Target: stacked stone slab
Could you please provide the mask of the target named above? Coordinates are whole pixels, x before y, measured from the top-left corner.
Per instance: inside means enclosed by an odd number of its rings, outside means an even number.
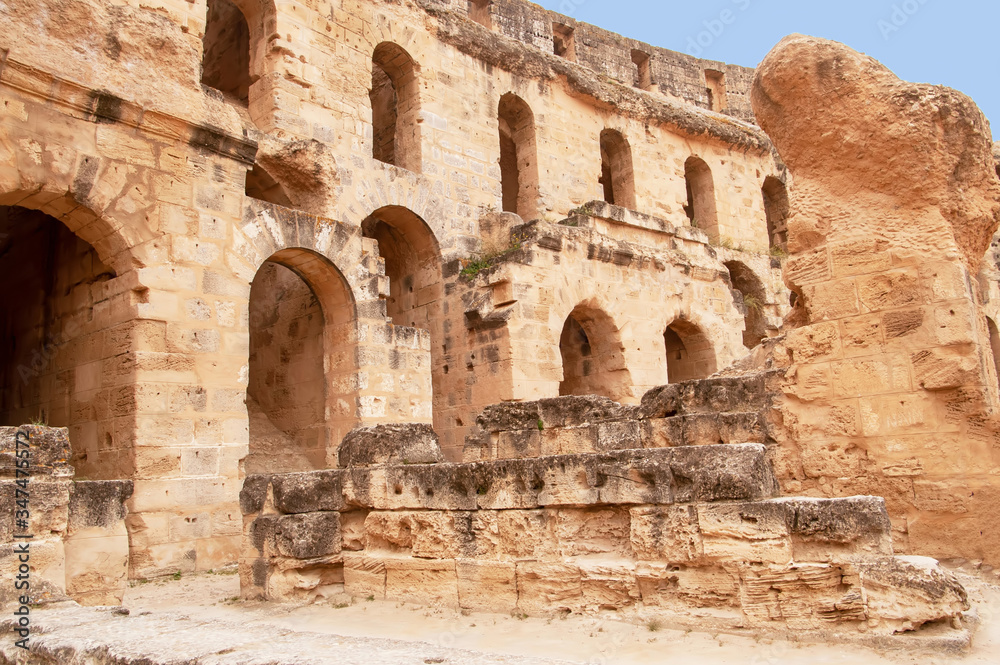
[[[570,396],[519,403],[505,403],[487,407],[477,419],[476,428],[467,439],[463,455],[465,461],[517,458],[580,453],[598,453],[616,450],[741,443],[773,444],[772,425],[775,414],[773,399],[780,386],[782,370],[753,372],[737,377],[719,377],[662,386],[648,392],[639,405],[623,405],[601,396]]]
[[[85,605],[119,605],[124,594],[128,575],[129,547],[125,523],[125,502],[132,494],[132,481],[74,481],[74,469],[68,462],[70,451],[67,429],[32,425],[0,428],[0,569],[4,580],[11,580],[0,588],[0,607],[15,603],[26,594],[33,605],[70,599]],[[27,589],[17,590],[13,582],[19,572],[25,545],[28,551]],[[28,476],[17,476],[18,461],[27,459]],[[26,524],[19,523],[23,509],[30,513]],[[26,450],[30,453],[27,457],[17,454]],[[18,446],[18,440],[29,444]]]
[[[776,498],[779,490],[764,444],[677,440],[672,447],[656,447],[648,423],[686,417],[684,404],[708,403],[726,393],[734,407],[754,393],[752,387],[711,380],[651,392],[641,407],[628,407],[597,398],[566,398],[492,407],[480,417],[481,438],[494,439],[492,447],[471,441],[467,451],[495,451],[481,460],[454,464],[433,461],[436,438],[425,428],[376,427],[354,430],[341,447],[341,469],[248,477],[241,496],[245,528],[240,570],[244,598],[302,601],[339,594],[476,610],[540,615],[615,610],[623,616],[712,629],[766,628],[889,635],[936,621],[956,619],[968,607],[963,587],[932,561],[893,556],[889,522],[882,499],[870,497],[832,499]],[[680,401],[678,415],[664,412],[668,392]],[[534,419],[536,436],[521,425]]]

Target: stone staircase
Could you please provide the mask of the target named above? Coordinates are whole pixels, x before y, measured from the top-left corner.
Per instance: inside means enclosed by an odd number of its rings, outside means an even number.
[[[354,430],[341,445],[340,470],[248,476],[241,497],[245,525],[241,575],[243,597],[302,601],[338,593],[473,610],[533,614],[618,612],[621,617],[712,630],[808,631],[841,639],[880,639],[926,625],[956,622],[968,606],[962,585],[932,561],[893,556],[890,525],[882,498],[782,498],[768,456],[768,386],[778,375],[763,372],[747,379],[717,378],[655,389],[637,406],[624,406],[602,398],[574,397],[490,406],[478,420],[479,430],[467,440],[464,463],[444,463],[433,453],[436,437],[426,426],[383,426]],[[960,641],[968,634],[960,628],[949,636]],[[419,450],[424,463],[410,463]]]
[[[723,444],[757,443],[768,444],[775,442],[770,433],[771,396],[776,394],[781,370],[771,370],[740,377],[717,377],[663,386],[647,392],[639,406],[622,405],[600,396],[569,396],[529,402],[512,402],[488,406],[478,418],[475,430],[467,439],[463,452],[463,460],[508,459],[565,454],[597,453],[620,450]]]

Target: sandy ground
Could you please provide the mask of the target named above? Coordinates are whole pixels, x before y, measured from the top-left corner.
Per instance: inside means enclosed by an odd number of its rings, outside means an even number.
[[[705,665],[746,663],[808,665],[847,664],[1000,664],[1000,587],[967,575],[961,576],[981,621],[971,651],[962,657],[898,651],[882,653],[856,645],[815,644],[732,635],[658,629],[598,617],[570,616],[564,619],[521,618],[496,614],[465,614],[449,609],[421,607],[392,602],[364,601],[294,605],[238,601],[239,579],[232,572],[204,574],[138,584],[130,588],[123,603],[132,613],[185,612],[200,619],[217,618],[247,625],[276,626],[292,630],[360,638],[388,638],[503,655],[531,657],[565,663],[638,665],[672,663]]]

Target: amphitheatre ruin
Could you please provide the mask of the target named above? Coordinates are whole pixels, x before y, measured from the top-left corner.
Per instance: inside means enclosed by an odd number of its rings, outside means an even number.
[[[881,64],[838,43],[796,34],[782,40],[756,69],[710,61],[642,43],[519,0],[1,0],[0,10],[0,362],[0,663],[493,663],[620,662],[554,659],[387,642],[365,646],[309,628],[284,625],[273,654],[254,633],[281,612],[420,608],[475,622],[597,620],[746,639],[788,639],[969,658],[978,638],[999,648],[1000,462],[1000,169],[988,121],[969,97],[948,88],[902,81]],[[228,613],[190,625],[190,607],[136,611],[180,578],[204,589],[231,588]],[[183,647],[162,636],[184,630],[192,636]]]

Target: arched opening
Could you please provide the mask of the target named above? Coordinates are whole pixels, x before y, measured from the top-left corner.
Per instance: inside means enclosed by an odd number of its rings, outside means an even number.
[[[501,180],[502,186],[502,202],[504,211],[516,213],[526,220],[533,219],[536,213],[538,192],[538,174],[536,140],[534,118],[529,106],[518,96],[509,93],[502,96],[498,108]]]
[[[602,164],[602,171],[600,182],[603,187],[605,201],[612,204],[631,209],[636,207],[633,164],[630,146],[625,138],[620,132],[610,129],[604,129],[600,135],[600,145]]]
[[[372,87],[369,95],[372,109],[373,143],[373,157],[377,160],[416,172],[421,170],[421,151],[419,121],[419,87],[416,64],[407,52],[396,44],[383,42],[374,49],[372,61]]]
[[[130,398],[134,388],[130,356],[130,322],[121,319],[121,311],[127,311],[132,293],[127,287],[116,286],[117,273],[99,257],[97,250],[60,221],[40,211],[14,206],[0,206],[0,273],[4,286],[0,295],[0,424],[11,426],[32,423],[69,428],[73,464],[79,478],[107,480],[133,477],[134,465],[132,445],[134,413]]]
[[[349,286],[339,271],[324,257],[304,249],[286,249],[275,254],[259,268],[251,285],[249,304],[249,326],[250,340],[247,397],[250,442],[248,455],[243,461],[245,473],[276,473],[314,470],[337,466],[331,450],[357,422],[355,385],[356,369],[355,352],[356,348],[355,309]]]
[[[245,192],[246,196],[289,208],[295,207],[282,186],[263,169],[258,164],[254,164],[253,169],[247,172],[245,184]]]
[[[710,168],[706,162],[699,157],[691,156],[685,161],[685,178],[687,194],[687,202],[684,208],[686,214],[692,226],[699,228],[706,232],[711,240],[715,241],[719,240],[719,233],[713,175]]]
[[[385,273],[389,280],[389,295],[386,302],[386,311],[394,325],[428,330],[431,336],[432,392],[435,401],[443,398],[441,383],[445,361],[441,341],[444,336],[442,306],[443,285],[441,251],[433,232],[423,219],[408,209],[400,206],[386,206],[377,210],[362,222],[362,232],[365,237],[376,240],[380,257],[384,260]],[[435,408],[433,412],[434,424],[441,432],[445,423],[439,422],[441,409]]]
[[[755,347],[767,336],[766,329],[766,320],[764,314],[764,307],[766,299],[766,292],[760,279],[743,263],[736,261],[731,261],[724,264],[728,270],[733,289],[734,303],[743,311],[745,320],[745,330],[743,334],[743,343],[749,350]]]
[[[665,329],[664,337],[667,365],[668,382],[673,383],[706,378],[717,371],[716,357],[713,346],[705,333],[696,324],[678,318]]]
[[[624,349],[618,328],[607,314],[592,303],[585,302],[577,306],[567,318],[560,336],[560,348],[563,370],[563,377],[559,389],[559,395],[602,395],[617,401],[625,399],[631,386],[631,376],[625,365]]]
[[[251,84],[250,63],[250,30],[246,19],[238,7],[227,0],[209,0],[203,44],[202,83],[223,93],[227,98],[245,105],[249,104],[249,89]]]
[[[787,221],[789,214],[789,202],[786,185],[780,180],[772,176],[767,176],[764,181],[762,191],[766,220],[769,243],[770,247],[787,251]]]
[[[987,317],[987,321],[990,338],[990,344],[994,365],[999,382],[1000,380],[1000,331],[992,318]]]

